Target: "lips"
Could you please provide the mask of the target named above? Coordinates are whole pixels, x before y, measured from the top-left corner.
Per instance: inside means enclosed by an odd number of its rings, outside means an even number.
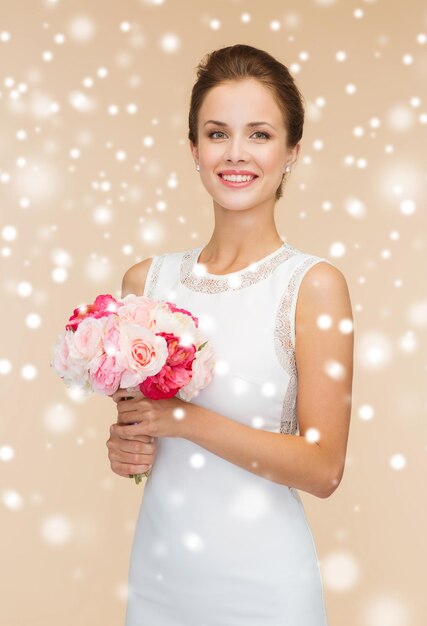
[[[231,171],[219,172],[218,176],[221,182],[225,187],[239,189],[248,187],[254,184],[259,176],[251,172],[247,172],[239,171],[241,172]],[[249,180],[236,181],[224,179],[224,175],[233,176],[246,176],[250,177]]]
[[[253,172],[245,170],[225,170],[218,173],[218,175],[222,177],[224,175],[241,175],[257,177],[257,175]]]

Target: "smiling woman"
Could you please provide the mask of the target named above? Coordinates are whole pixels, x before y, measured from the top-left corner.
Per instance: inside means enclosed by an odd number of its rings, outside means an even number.
[[[302,138],[304,121],[304,99],[288,69],[266,52],[246,45],[236,45],[220,49],[208,54],[198,67],[198,78],[192,91],[189,115],[189,130],[188,137],[191,143],[194,156],[197,161],[197,148],[199,141],[199,128],[204,129],[208,124],[228,129],[228,125],[224,118],[219,118],[202,120],[201,109],[207,95],[217,86],[236,83],[248,79],[267,89],[275,101],[279,112],[274,126],[266,117],[260,117],[248,122],[245,127],[250,130],[265,126],[271,128],[281,141],[283,147],[290,151],[289,156]],[[282,175],[282,180],[276,191],[275,199],[279,200],[283,194],[283,185],[286,174],[290,172],[289,166]],[[269,140],[271,136],[264,132],[265,139]],[[271,111],[267,108],[267,114],[271,116]],[[295,159],[289,158],[288,163]]]
[[[216,225],[207,246],[161,254],[133,266],[125,274],[122,291],[168,301],[172,292],[176,306],[194,312],[213,345],[218,366],[211,383],[190,403],[178,404],[174,397],[158,403],[145,400],[119,402],[119,422],[135,424],[114,429],[109,446],[124,475],[131,462],[139,465],[150,451],[140,437],[155,437],[158,451],[145,487],[131,557],[126,626],[297,626],[328,626],[319,563],[298,488],[325,500],[337,489],[343,475],[351,405],[353,335],[340,329],[352,327],[352,313],[346,282],[341,272],[325,258],[302,251],[281,239],[274,220],[274,206],[282,194],[283,178],[298,157],[304,117],[301,96],[286,67],[264,51],[243,44],[214,51],[199,65],[198,78],[192,92],[189,117],[189,147],[203,184],[212,199]],[[183,409],[183,419],[174,419],[176,408]],[[129,439],[139,446],[131,456]],[[320,317],[331,320],[327,326],[317,324]]]
[[[238,81],[225,81],[210,89],[205,96],[198,113],[198,125],[197,146],[190,140],[192,154],[198,165],[203,184],[213,197],[215,209],[247,206],[248,200],[257,205],[270,205],[273,193],[276,200],[281,196],[286,167],[295,159],[299,149],[299,144],[291,148],[287,147],[287,130],[283,113],[272,93],[264,84],[253,78],[246,78]],[[252,194],[241,194],[230,196],[221,192],[225,188],[249,188]],[[211,113],[221,111],[221,121],[211,119]],[[238,167],[230,167],[231,163],[242,164]],[[242,101],[247,104],[242,108]],[[244,167],[251,163],[251,168]]]

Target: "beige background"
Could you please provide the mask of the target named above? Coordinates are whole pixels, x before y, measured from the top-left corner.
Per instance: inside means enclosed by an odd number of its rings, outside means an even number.
[[[284,239],[303,250],[329,258],[345,273],[352,298],[356,340],[352,415],[346,470],[338,490],[327,500],[301,492],[322,568],[330,626],[424,626],[426,618],[427,508],[425,497],[427,448],[426,407],[427,254],[426,250],[427,8],[422,0],[333,1],[167,0],[157,2],[121,0],[81,2],[20,0],[1,3],[0,36],[0,144],[2,337],[0,351],[1,417],[0,432],[1,626],[116,626],[123,623],[128,563],[135,521],[143,488],[111,473],[105,444],[110,423],[116,420],[115,404],[101,396],[79,401],[49,368],[53,345],[74,307],[102,292],[120,296],[121,277],[130,264],[154,254],[188,249],[208,242],[213,225],[212,201],[200,183],[187,144],[188,103],[198,61],[208,50],[244,42],[265,49],[289,66],[306,100],[306,121],[300,160],[276,209],[278,230]]]

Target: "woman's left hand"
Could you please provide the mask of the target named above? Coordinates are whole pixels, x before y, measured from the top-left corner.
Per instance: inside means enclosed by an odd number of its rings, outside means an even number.
[[[191,404],[174,397],[166,399],[154,400],[147,398],[141,394],[130,399],[122,399],[130,396],[126,389],[119,389],[111,396],[117,404],[118,416],[118,423],[122,425],[127,425],[121,436],[129,439],[136,438],[141,434],[156,437],[178,437],[182,436],[182,423],[187,413],[190,409]]]

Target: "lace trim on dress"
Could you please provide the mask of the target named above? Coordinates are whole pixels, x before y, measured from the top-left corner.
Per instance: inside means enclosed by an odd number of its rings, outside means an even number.
[[[296,285],[302,273],[306,270],[308,266],[313,265],[318,262],[327,260],[314,256],[310,256],[296,268],[291,276],[286,290],[279,304],[277,313],[274,337],[275,351],[282,366],[289,375],[290,379],[283,402],[281,417],[280,433],[285,434],[296,434],[299,430],[296,411],[297,389],[298,378],[295,357],[295,339],[292,335],[295,328],[292,323],[291,317],[292,305],[295,294]]]
[[[233,291],[248,287],[266,278],[274,271],[277,266],[296,254],[301,252],[289,244],[284,244],[283,250],[278,252],[274,257],[253,264],[253,269],[246,268],[240,272],[234,272],[230,275],[206,276],[199,276],[192,271],[196,261],[199,248],[192,249],[183,255],[181,267],[181,283],[192,291],[203,292],[211,294],[221,293],[227,291]]]
[[[149,298],[153,298],[153,295],[157,285],[159,279],[160,271],[164,259],[164,255],[159,255],[161,256],[154,257],[152,262],[153,266],[152,271],[150,265],[150,274],[151,275],[147,276],[147,281],[145,286],[144,295]]]

